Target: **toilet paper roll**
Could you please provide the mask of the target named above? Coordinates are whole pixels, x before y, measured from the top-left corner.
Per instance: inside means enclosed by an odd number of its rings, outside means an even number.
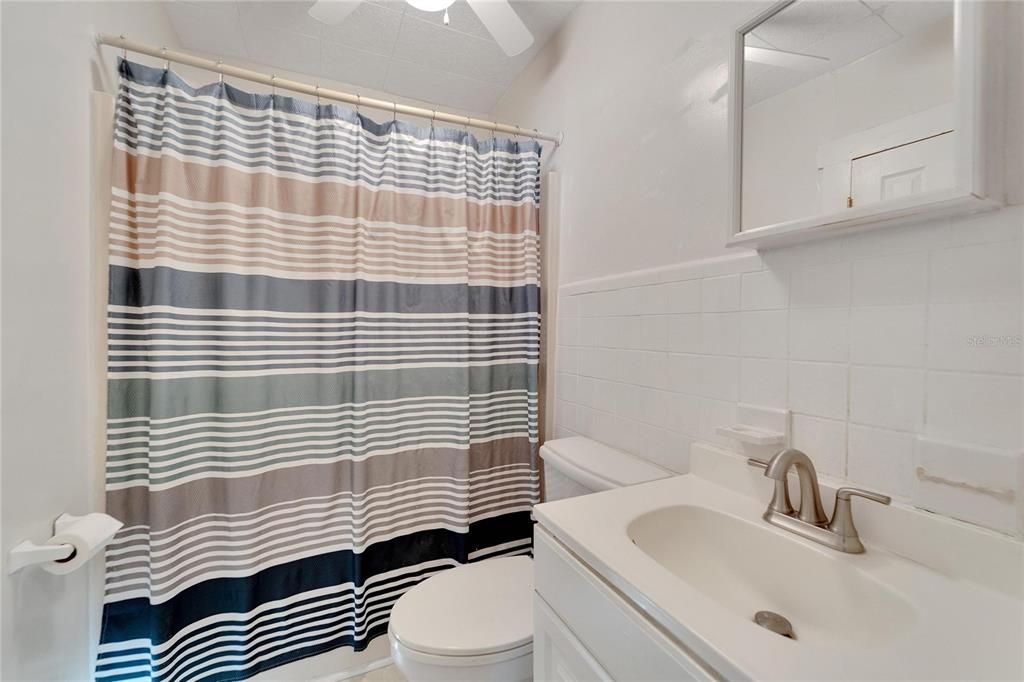
[[[123,524],[115,518],[103,513],[93,513],[82,516],[61,515],[55,523],[55,534],[46,544],[68,544],[74,547],[73,555],[66,560],[47,562],[42,567],[50,573],[62,575],[76,570],[87,562],[108,544]]]

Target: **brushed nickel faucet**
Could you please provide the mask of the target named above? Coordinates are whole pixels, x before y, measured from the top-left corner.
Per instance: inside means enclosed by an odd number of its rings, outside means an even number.
[[[837,489],[835,506],[831,520],[826,516],[821,503],[819,483],[813,463],[804,452],[794,449],[785,449],[776,454],[769,462],[748,458],[748,465],[765,468],[765,476],[775,481],[775,489],[771,500],[762,518],[767,522],[806,538],[845,553],[863,553],[865,549],[860,539],[852,518],[851,497],[858,496],[886,505],[891,503],[891,497],[858,488],[844,487]],[[791,468],[795,468],[799,479],[800,499],[799,508],[795,512],[790,500],[787,482],[788,474]]]

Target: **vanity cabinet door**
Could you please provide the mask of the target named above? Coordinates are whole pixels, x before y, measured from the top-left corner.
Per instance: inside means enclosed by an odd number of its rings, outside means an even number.
[[[562,621],[557,616],[540,596],[534,594],[534,682],[577,682],[590,681],[611,682],[612,679]]]
[[[716,675],[673,640],[671,640],[630,603],[569,552],[553,537],[538,525],[535,529],[534,555],[535,589],[542,607],[547,608],[594,661],[593,667],[605,673],[606,677],[592,677],[584,679],[610,679],[622,682],[644,681],[701,682],[716,679]],[[546,652],[535,643],[535,674],[538,679],[574,679],[560,677],[544,678],[550,662],[545,660]]]

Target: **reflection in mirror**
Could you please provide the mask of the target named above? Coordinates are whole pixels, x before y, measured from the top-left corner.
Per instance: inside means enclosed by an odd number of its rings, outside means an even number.
[[[796,0],[744,35],[741,223],[744,230],[841,211],[893,199],[953,188],[954,184],[953,100],[954,28],[953,0],[912,2],[871,0],[855,1]]]

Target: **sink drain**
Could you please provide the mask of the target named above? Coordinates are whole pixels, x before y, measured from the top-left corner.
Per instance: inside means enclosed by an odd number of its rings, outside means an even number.
[[[788,619],[781,615],[770,611],[758,611],[754,616],[753,620],[758,625],[770,631],[787,638],[796,640],[792,625]]]

